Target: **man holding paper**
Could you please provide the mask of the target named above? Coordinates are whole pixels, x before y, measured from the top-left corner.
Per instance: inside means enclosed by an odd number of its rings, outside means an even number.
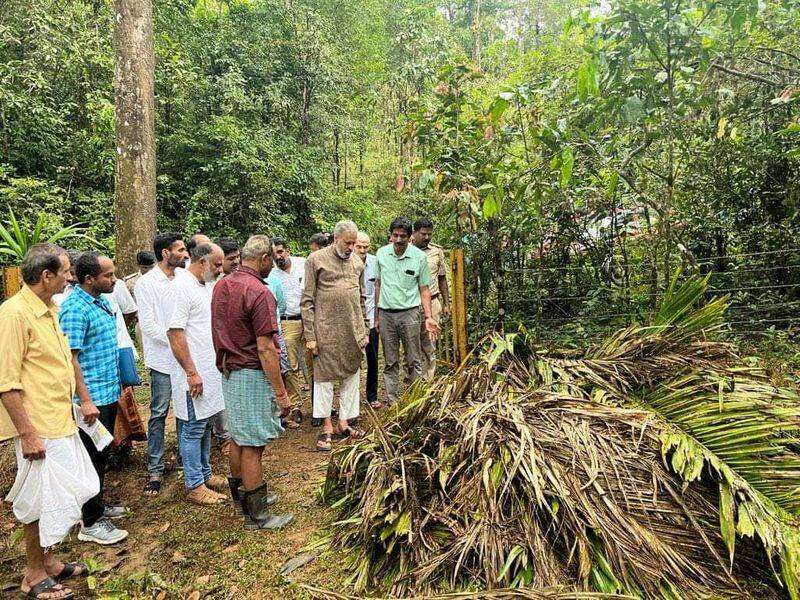
[[[81,506],[98,492],[99,482],[89,457],[79,438],[72,414],[75,380],[70,351],[57,320],[58,309],[52,300],[54,294],[63,292],[71,264],[64,250],[52,244],[36,244],[29,249],[21,265],[21,274],[25,284],[21,291],[0,306],[0,441],[13,438],[17,463],[17,477],[5,500],[12,502],[15,518],[24,525],[26,563],[20,590],[30,597],[47,597],[57,600],[74,597],[72,590],[61,582],[70,577],[87,577],[88,570],[85,564],[61,562],[51,549],[63,540],[81,517]]]
[[[108,301],[100,295],[113,292],[115,282],[114,265],[111,259],[93,252],[83,252],[76,262],[75,271],[78,285],[60,307],[59,321],[69,341],[76,382],[76,395],[79,402],[81,420],[92,429],[81,427],[80,436],[96,470],[100,484],[99,493],[83,505],[82,512],[82,525],[77,539],[105,545],[120,542],[128,536],[128,532],[113,525],[110,519],[125,515],[125,508],[106,506],[103,501],[103,485],[110,447],[102,429],[96,430],[93,426],[97,420],[109,432],[113,432],[117,410],[117,403],[121,390],[119,373],[116,316]]]
[[[184,467],[184,479],[188,501],[201,505],[212,505],[224,502],[227,498],[216,490],[227,488],[227,479],[219,475],[213,475],[210,464],[211,434],[211,419],[225,408],[222,392],[221,374],[217,369],[212,336],[211,317],[212,288],[222,268],[224,257],[222,249],[217,244],[201,243],[192,248],[190,265],[176,274],[174,285],[175,307],[169,324],[168,338],[178,366],[171,375],[172,397],[176,417],[182,423],[179,432],[179,448]]]

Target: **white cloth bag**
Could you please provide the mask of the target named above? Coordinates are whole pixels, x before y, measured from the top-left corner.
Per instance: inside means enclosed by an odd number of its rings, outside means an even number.
[[[15,445],[18,469],[16,479],[6,499],[12,506],[16,519],[25,525],[39,520],[40,547],[48,548],[62,541],[81,518],[81,509],[84,503],[99,493],[99,479],[77,432],[70,436],[53,439],[43,439],[45,450],[45,458],[41,460],[28,460],[23,457],[20,439],[15,437]]]

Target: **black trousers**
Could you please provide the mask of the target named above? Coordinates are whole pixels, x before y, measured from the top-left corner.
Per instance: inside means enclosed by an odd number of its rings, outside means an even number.
[[[379,334],[377,329],[373,327],[370,331],[369,338],[369,343],[366,348],[367,369],[366,386],[366,396],[368,402],[374,402],[378,400],[378,370]]]
[[[102,497],[104,488],[104,476],[112,444],[107,445],[102,451],[98,451],[90,437],[81,430],[79,430],[80,437],[89,455],[98,476],[100,484],[98,494],[87,501],[82,508],[82,518],[84,527],[91,527],[103,516],[105,507]],[[113,404],[97,407],[100,413],[98,419],[106,428],[113,435],[118,405],[115,401]]]

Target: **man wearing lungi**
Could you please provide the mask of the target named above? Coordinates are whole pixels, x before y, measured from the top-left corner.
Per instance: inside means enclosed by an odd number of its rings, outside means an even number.
[[[21,264],[21,275],[25,284],[20,292],[0,306],[0,432],[0,441],[14,438],[17,462],[17,476],[6,500],[13,503],[14,516],[23,524],[27,560],[21,590],[26,597],[65,600],[75,597],[70,589],[59,582],[69,577],[89,575],[85,564],[61,562],[51,551],[52,546],[62,541],[81,518],[81,506],[99,492],[99,480],[88,454],[80,440],[74,418],[72,400],[76,382],[69,345],[59,325],[56,306],[52,302],[53,295],[64,290],[70,266],[65,250],[51,244],[38,244],[31,247]]]

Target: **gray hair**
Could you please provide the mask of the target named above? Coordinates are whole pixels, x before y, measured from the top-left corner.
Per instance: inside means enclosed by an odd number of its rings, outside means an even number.
[[[335,237],[339,237],[347,231],[351,231],[357,234],[358,232],[358,228],[356,224],[351,220],[342,220],[337,222],[334,228],[333,232]]]
[[[246,260],[257,259],[266,254],[268,256],[272,257],[272,243],[269,236],[261,234],[257,234],[250,237],[245,243],[240,251],[241,259]]]
[[[202,243],[195,246],[191,249],[190,257],[192,262],[198,262],[209,255],[213,253],[213,248],[212,244],[208,243]]]
[[[54,274],[58,273],[61,268],[61,264],[60,255],[66,255],[66,251],[62,248],[54,244],[46,243],[40,243],[30,247],[22,261],[21,268],[21,273],[24,283],[30,286],[39,283],[45,270],[47,270]]]
[[[370,236],[369,235],[366,231],[360,230],[359,230],[357,234],[357,237],[360,238],[365,238],[369,241],[370,240]]]

